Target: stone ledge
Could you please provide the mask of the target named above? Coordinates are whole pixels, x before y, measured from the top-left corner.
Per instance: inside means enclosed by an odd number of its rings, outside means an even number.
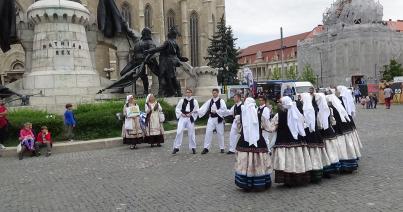
[[[98,150],[102,149],[106,149],[123,146],[122,137],[117,137],[115,138],[99,139],[95,140],[83,141],[77,141],[69,143],[65,142],[57,142],[53,145],[52,154],[67,153],[86,151]],[[0,156],[5,157],[17,157],[16,147],[8,147],[4,150],[0,150]],[[176,136],[176,130],[165,131],[165,145],[173,145],[172,141]],[[206,126],[200,126],[195,128],[196,134],[200,134],[205,133]],[[225,126],[225,130],[230,130],[231,124],[227,123]],[[200,143],[205,141],[199,141]],[[186,135],[186,129],[185,133]]]

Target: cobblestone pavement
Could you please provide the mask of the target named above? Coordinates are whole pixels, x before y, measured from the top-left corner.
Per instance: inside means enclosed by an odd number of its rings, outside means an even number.
[[[172,140],[167,141],[163,148],[151,148],[144,146],[134,152],[125,147],[104,150],[54,155],[50,157],[29,158],[19,161],[15,158],[0,158],[0,211],[160,211],[403,211],[403,133],[402,128],[403,106],[394,106],[389,112],[383,108],[375,110],[360,110],[356,122],[365,147],[358,172],[329,179],[324,179],[321,184],[295,188],[289,188],[276,185],[266,192],[248,193],[238,189],[234,183],[234,157],[218,153],[217,145],[208,155],[191,155],[187,149],[187,137],[184,138],[184,148],[175,156],[171,155]],[[200,154],[203,136],[197,136]]]

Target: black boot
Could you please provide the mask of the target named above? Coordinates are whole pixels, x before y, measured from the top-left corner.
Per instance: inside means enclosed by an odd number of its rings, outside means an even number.
[[[192,148],[192,153],[195,154],[196,154],[196,149],[194,148]]]
[[[224,149],[222,149],[221,148],[220,153],[224,154],[222,153],[225,153]]]
[[[210,151],[206,148],[205,147],[201,153],[202,154],[206,154]]]
[[[172,153],[172,154],[176,154],[178,151],[179,153],[179,149],[175,148],[174,149]]]
[[[227,153],[228,155],[235,154],[235,152],[229,151]]]

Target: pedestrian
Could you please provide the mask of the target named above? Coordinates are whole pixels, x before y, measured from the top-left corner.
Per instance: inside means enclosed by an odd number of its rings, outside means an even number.
[[[360,104],[361,104],[363,109],[367,108],[366,107],[366,96],[363,96],[360,100]]]
[[[123,143],[126,144],[130,145],[130,149],[134,150],[134,149],[138,148],[135,146],[144,142],[144,138],[143,140],[144,134],[142,127],[141,129],[140,116],[140,109],[133,95],[129,95],[126,97],[126,101],[124,106],[123,111],[125,118],[125,120],[122,127],[122,131]]]
[[[42,148],[46,147],[46,157],[49,157],[51,154],[52,144],[53,146],[51,134],[46,126],[42,126],[41,129],[41,130],[38,134],[35,144],[36,144],[35,149],[37,155],[40,155],[40,148]]]
[[[76,126],[76,122],[73,111],[73,105],[69,103],[70,104],[66,104],[65,108],[66,108],[64,115],[64,120],[66,131],[66,137],[69,142],[73,142],[74,134],[74,129]]]
[[[231,109],[227,111],[228,116],[232,116],[234,119],[232,124],[230,133],[229,138],[229,149],[227,153],[228,154],[235,154],[237,142],[238,142],[238,138],[239,134],[237,120],[236,122],[237,117],[241,115],[241,109],[242,103],[241,94],[238,93],[234,95],[233,99],[235,103]]]
[[[21,147],[21,151],[19,153],[19,160],[22,160],[23,158],[23,154],[27,151],[28,151],[32,153],[32,155],[36,155],[35,148],[35,136],[30,126],[32,125],[32,124],[28,122],[26,123],[25,123],[23,128],[20,130],[19,139]]]
[[[163,113],[162,108],[159,102],[158,102],[153,94],[149,94],[146,99],[145,109],[146,115],[147,113],[146,124],[146,138],[145,136],[146,143],[150,144],[153,148],[155,144],[157,147],[161,147],[161,144],[164,143],[164,133],[163,122],[165,121],[165,117]]]
[[[350,173],[358,169],[358,159],[361,154],[359,148],[355,148],[351,134],[354,131],[349,123],[350,119],[348,114],[344,107],[343,108],[342,102],[335,94],[331,94],[326,96],[328,102],[333,113],[333,117],[335,121],[331,124],[334,129],[338,137],[339,156],[340,162],[340,171],[346,173]]]
[[[361,92],[360,91],[358,85],[354,90],[355,103],[358,104],[356,103],[360,103]]]
[[[239,187],[246,190],[263,190],[271,187],[272,182],[271,180],[272,166],[271,159],[268,153],[268,148],[265,140],[260,132],[260,122],[257,113],[255,100],[252,98],[247,98],[241,108],[241,115],[236,118],[238,125],[239,123],[240,135],[236,149],[237,150],[235,170],[235,184]]]
[[[312,165],[308,150],[304,141],[306,136],[304,128],[304,117],[298,110],[295,103],[288,96],[280,99],[281,105],[277,114],[271,120],[270,132],[272,133],[277,132],[277,136],[273,150],[273,167],[275,171],[275,183],[281,183],[290,186],[304,185],[310,182],[310,172],[312,169]]]
[[[209,117],[207,124],[205,137],[204,144],[204,148],[201,154],[207,154],[209,151],[214,132],[218,133],[217,134],[217,138],[221,154],[224,153],[224,118],[227,111],[227,108],[224,100],[219,97],[219,90],[215,88],[212,91],[212,98],[203,105],[200,109],[198,113],[200,118],[206,115]]]
[[[288,86],[284,89],[283,94],[283,96],[289,96],[292,100],[293,98],[293,94],[294,94],[293,90],[290,85],[286,85]]]
[[[373,108],[376,109],[378,102],[379,101],[377,95],[375,94],[373,94]]]
[[[188,88],[186,91],[186,97],[181,99],[178,103],[175,110],[177,119],[178,119],[178,124],[176,137],[174,143],[173,150],[172,154],[176,154],[180,149],[182,143],[184,130],[187,129],[188,131],[189,144],[189,148],[193,154],[196,154],[196,148],[195,125],[195,121],[197,120],[199,107],[198,101],[192,97],[192,90]]]
[[[367,95],[365,99],[366,105],[366,109],[372,109],[372,107],[371,94],[370,93],[368,97]]]
[[[267,100],[265,96],[260,96],[258,100],[259,100],[258,114],[260,130],[260,133],[264,139],[267,145],[269,153],[270,151],[271,153],[271,149],[274,144],[274,142],[271,142],[270,139],[270,134],[268,130],[268,128],[270,124],[271,113],[271,109],[265,105]]]
[[[321,93],[315,93],[315,100],[319,109],[317,116],[317,125],[324,143],[326,152],[329,159],[330,165],[323,168],[323,177],[330,178],[332,174],[336,174],[339,172],[340,168],[339,154],[338,145],[337,135],[332,126],[332,113],[331,109],[328,105],[325,94]]]
[[[386,109],[390,109],[391,107],[391,101],[393,97],[393,93],[394,94],[392,89],[391,89],[389,85],[386,85],[385,89],[384,90],[384,96]]]
[[[7,139],[8,131],[8,127],[9,123],[7,118],[8,112],[8,111],[5,105],[4,100],[0,100],[0,150],[5,148],[4,144]]]
[[[325,145],[324,143],[318,127],[316,123],[317,121],[317,112],[319,109],[315,100],[313,105],[313,96],[309,93],[302,93],[301,96],[302,106],[298,107],[299,111],[303,114],[305,122],[305,135],[306,133],[305,142],[306,142],[312,164],[312,169],[310,172],[310,178],[311,182],[316,183],[320,182],[322,178],[323,174],[323,169],[331,164],[325,149]]]

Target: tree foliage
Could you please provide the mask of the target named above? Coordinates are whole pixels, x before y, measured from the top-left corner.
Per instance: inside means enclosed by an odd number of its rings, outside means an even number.
[[[384,67],[385,71],[383,73],[383,80],[390,81],[391,81],[395,78],[393,77],[402,76],[403,76],[403,71],[402,64],[398,63],[395,59],[391,60],[389,65],[385,65]]]
[[[316,79],[315,73],[314,72],[311,66],[308,64],[309,65],[305,65],[305,66],[302,73],[301,72],[301,76],[299,80],[304,81],[308,81],[315,85],[317,84]]]
[[[219,84],[237,84],[236,79],[237,73],[240,67],[238,61],[239,51],[236,47],[235,41],[238,39],[234,38],[232,27],[228,26],[227,28],[224,17],[223,15],[217,25],[217,29],[214,35],[210,40],[210,45],[207,50],[208,56],[204,58],[208,61],[207,65],[213,68],[219,68],[218,79]]]
[[[286,78],[290,80],[297,80],[298,78],[298,73],[296,69],[295,65],[290,66],[287,70],[286,68]]]
[[[281,74],[280,69],[279,67],[275,67],[273,68],[272,79],[275,80],[279,80],[281,78]]]

